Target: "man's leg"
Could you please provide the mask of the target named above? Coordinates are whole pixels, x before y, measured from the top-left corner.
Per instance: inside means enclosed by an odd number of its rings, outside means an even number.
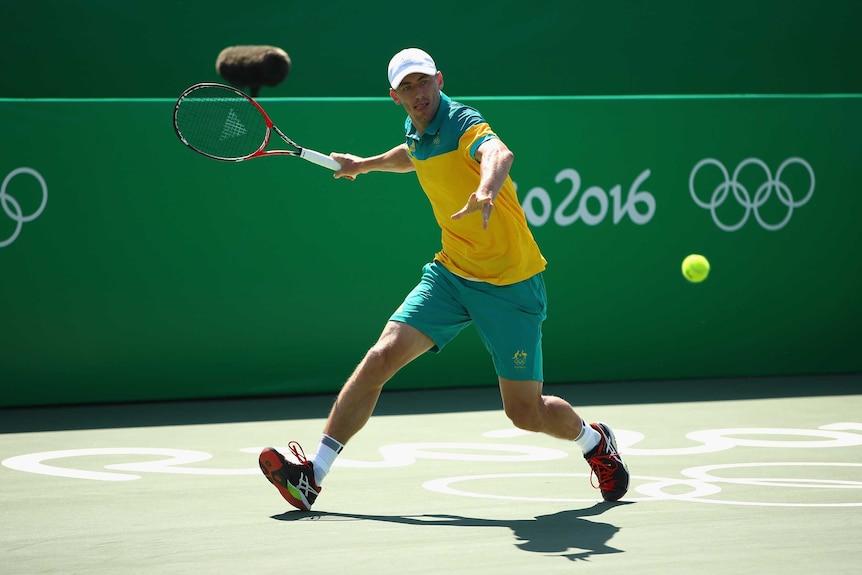
[[[499,383],[505,412],[516,427],[530,431],[541,432],[560,439],[573,440],[578,437],[584,426],[582,419],[568,402],[558,397],[542,395],[542,381],[518,381],[499,377]]]
[[[433,347],[433,341],[427,336],[411,326],[401,322],[389,321],[377,342],[367,353],[342,388],[331,410],[323,432],[343,445],[364,426],[372,414],[384,384],[402,368],[419,356]]]
[[[606,501],[617,501],[627,492],[629,481],[629,473],[618,452],[613,431],[605,423],[594,423],[587,425],[568,402],[558,397],[542,395],[542,381],[517,381],[500,377],[499,381],[505,412],[516,427],[530,431],[541,432],[561,439],[572,440],[581,448],[587,461],[598,480],[598,487]]]
[[[264,448],[259,457],[259,464],[263,473],[285,499],[300,510],[310,510],[321,490],[320,484],[345,443],[368,422],[375,407],[383,386],[397,371],[433,346],[433,341],[418,330],[402,322],[389,321],[375,345],[370,349],[342,388],[329,415],[317,453],[309,461],[297,443],[291,442],[289,447],[297,463],[289,461],[274,448]]]

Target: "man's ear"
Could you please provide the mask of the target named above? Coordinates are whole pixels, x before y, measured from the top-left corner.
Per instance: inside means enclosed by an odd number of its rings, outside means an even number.
[[[438,85],[439,89],[442,89],[444,85],[443,75],[441,71],[438,71],[436,75]]]
[[[392,89],[390,88],[389,92],[392,99],[396,104],[400,105],[401,103],[396,92]]]

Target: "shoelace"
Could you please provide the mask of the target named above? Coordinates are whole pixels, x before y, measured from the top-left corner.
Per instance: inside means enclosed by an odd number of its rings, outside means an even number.
[[[596,463],[591,466],[590,482],[593,488],[600,489],[603,487],[607,490],[612,490],[616,485],[616,481],[613,475],[617,467],[617,463],[613,458],[615,454],[597,455],[590,458],[590,463]],[[599,485],[595,484],[593,479],[594,475]],[[610,462],[610,465],[606,465],[605,462]]]
[[[300,465],[308,466],[310,462],[308,461],[300,444],[294,441],[288,443],[288,447]]]

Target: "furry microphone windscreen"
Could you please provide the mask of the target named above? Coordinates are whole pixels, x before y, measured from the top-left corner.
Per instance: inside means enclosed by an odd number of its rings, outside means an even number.
[[[262,86],[274,87],[283,81],[290,72],[291,62],[289,55],[282,49],[274,46],[260,45],[241,45],[224,48],[219,54],[216,63],[216,69],[219,75],[236,88],[248,88],[252,97],[256,97]]]

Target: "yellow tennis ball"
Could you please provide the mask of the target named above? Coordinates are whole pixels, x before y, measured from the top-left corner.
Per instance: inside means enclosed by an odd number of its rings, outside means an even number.
[[[684,259],[682,263],[682,274],[689,282],[698,283],[706,279],[710,270],[710,266],[709,262],[703,255],[697,254],[691,254]]]

